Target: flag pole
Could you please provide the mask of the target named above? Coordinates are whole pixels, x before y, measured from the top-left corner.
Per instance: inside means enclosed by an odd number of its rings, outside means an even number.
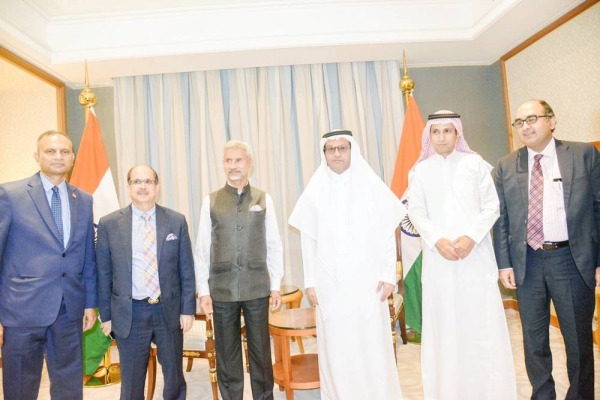
[[[102,387],[118,383],[121,381],[120,370],[120,364],[111,362],[110,346],[104,356],[102,363],[93,375],[89,376],[84,376],[84,387]],[[93,107],[97,102],[96,94],[90,89],[87,63],[87,59],[85,63],[84,88],[79,95],[78,99],[80,104],[83,105],[86,125],[87,124],[91,107]]]
[[[85,87],[79,95],[79,103],[83,106],[85,114],[85,122],[87,123],[88,118],[90,109],[92,107],[96,104],[97,100],[96,95],[90,88],[89,83],[87,61],[86,59],[85,64],[85,74],[84,81]]]
[[[408,106],[409,96],[413,92],[414,88],[414,82],[412,78],[408,74],[406,57],[404,49],[403,51],[403,75],[399,85],[401,90],[404,95],[406,106]]]

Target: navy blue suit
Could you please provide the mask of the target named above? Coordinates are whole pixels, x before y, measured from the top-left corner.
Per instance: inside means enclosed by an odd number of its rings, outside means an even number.
[[[67,185],[71,224],[71,234],[65,249],[61,242],[40,177],[38,173],[30,178],[0,185],[0,323],[5,327],[3,353],[3,385],[5,398],[26,399],[37,398],[45,352],[51,381],[51,394],[53,398],[68,399],[82,399],[82,385],[83,371],[81,355],[83,309],[97,307],[95,254],[94,247],[93,200],[91,196],[71,185]]]
[[[187,223],[183,215],[172,210],[156,205],[156,238],[161,302],[154,305],[132,299],[132,210],[131,205],[99,219],[98,232],[97,259],[98,271],[98,286],[100,315],[103,321],[110,321],[119,349],[121,368],[121,398],[129,400],[143,399],[147,366],[151,341],[156,344],[165,382],[163,399],[185,399],[186,389],[182,368],[183,335],[180,327],[180,315],[196,315],[196,297],[194,263]]]

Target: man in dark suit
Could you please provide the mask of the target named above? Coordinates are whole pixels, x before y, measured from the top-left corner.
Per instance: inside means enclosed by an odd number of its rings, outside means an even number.
[[[552,358],[549,343],[550,299],[554,305],[566,347],[568,373],[570,384],[566,399],[594,399],[594,368],[592,330],[594,306],[594,287],[600,285],[600,256],[599,247],[600,225],[600,156],[597,150],[589,144],[562,141],[552,138],[557,122],[553,109],[543,100],[530,100],[519,107],[513,124],[520,140],[525,146],[500,160],[494,174],[495,182],[500,201],[500,217],[494,227],[494,245],[502,282],[505,287],[516,290],[523,330],[526,368],[533,388],[532,399],[556,399],[555,386],[552,376]]]
[[[83,398],[82,331],[91,329],[96,319],[97,303],[93,216],[93,201],[90,195],[66,183],[65,178],[73,165],[74,159],[71,140],[62,132],[48,131],[39,136],[34,157],[40,167],[40,172],[23,180],[0,185],[0,345],[2,349],[4,399],[35,399],[38,395],[44,357],[45,355],[51,384],[50,393],[53,399],[79,399]]]
[[[129,171],[127,177],[132,204],[104,217],[99,221],[97,251],[99,309],[103,332],[108,336],[112,330],[116,339],[120,357],[121,375],[121,399],[133,400],[144,399],[144,387],[151,342],[155,343],[164,378],[163,398],[167,400],[184,399],[186,395],[186,383],[184,379],[182,368],[183,334],[191,328],[196,310],[194,263],[187,223],[183,215],[156,204],[156,197],[159,191],[159,180],[156,172],[150,166],[136,166]]]

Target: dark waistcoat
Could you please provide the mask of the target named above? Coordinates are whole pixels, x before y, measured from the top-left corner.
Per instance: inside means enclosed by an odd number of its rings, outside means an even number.
[[[238,194],[238,190],[226,184],[224,188],[210,194],[210,211],[212,226],[211,240],[209,287],[213,300],[224,302],[245,301],[268,296],[270,292],[270,279],[267,267],[266,229],[265,225],[266,205],[266,193],[248,185],[244,187],[242,194]]]

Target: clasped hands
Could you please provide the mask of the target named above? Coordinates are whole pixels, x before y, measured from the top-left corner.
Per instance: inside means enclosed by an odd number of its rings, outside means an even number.
[[[456,239],[453,242],[446,238],[439,239],[435,246],[439,253],[446,259],[452,261],[458,261],[459,259],[463,259],[467,257],[473,249],[475,244],[474,240],[467,236],[461,236]]]

